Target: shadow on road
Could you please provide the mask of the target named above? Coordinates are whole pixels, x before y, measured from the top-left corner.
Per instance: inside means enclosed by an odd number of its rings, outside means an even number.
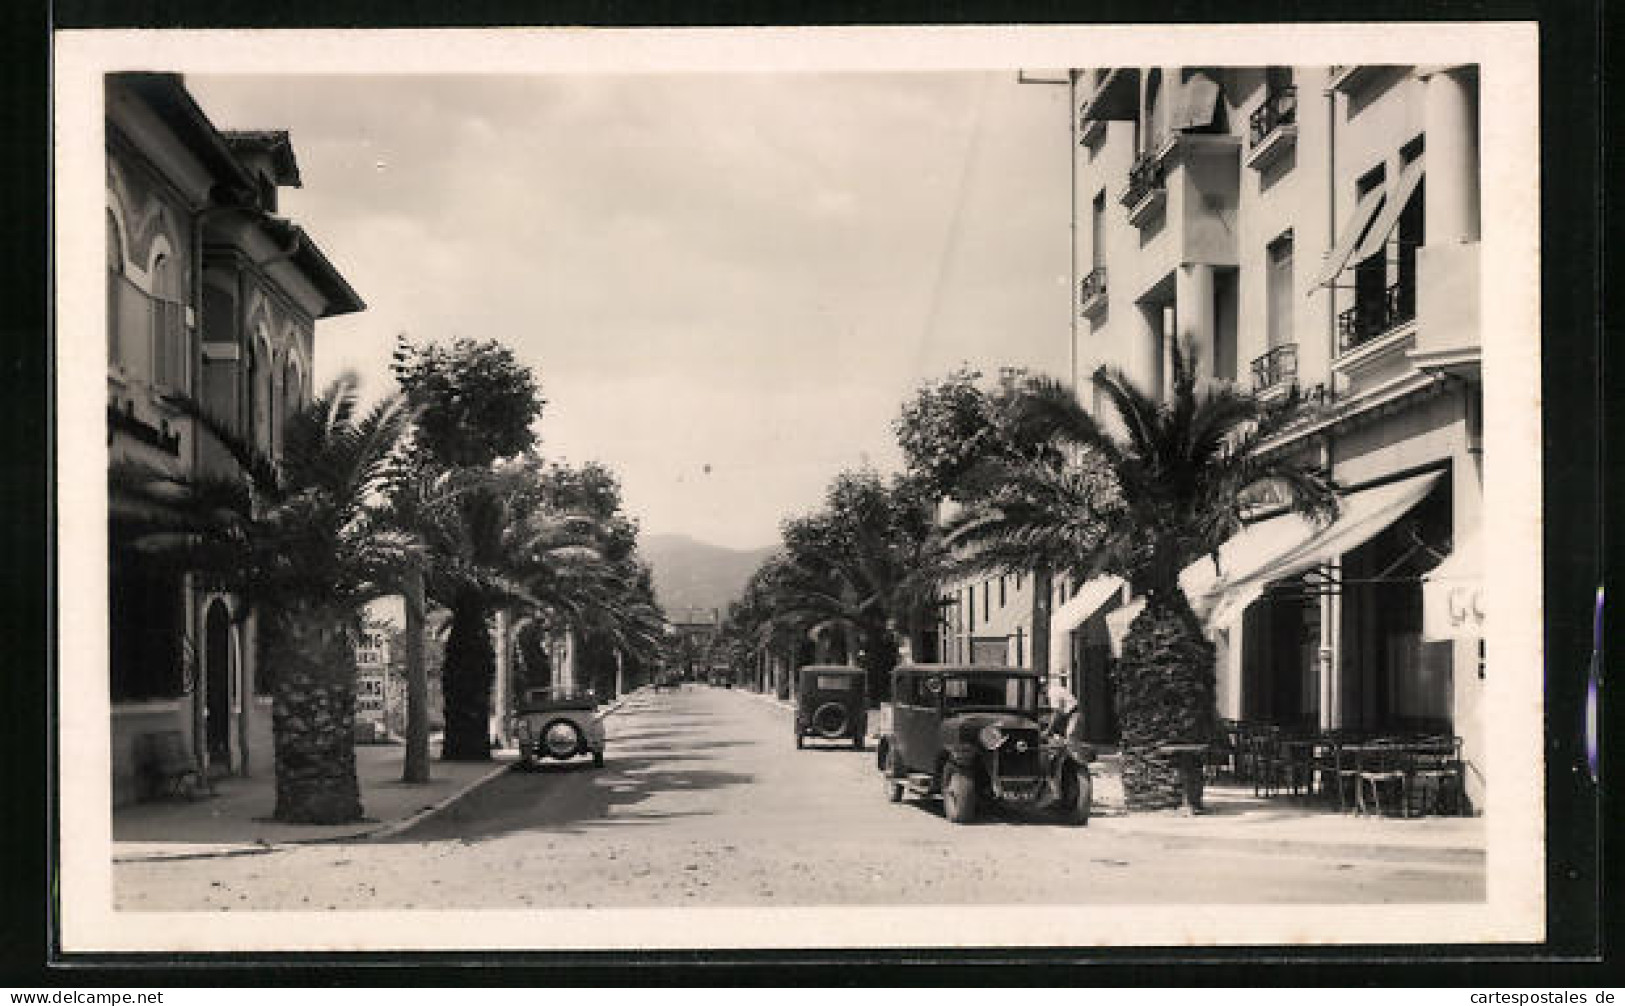
[[[669,762],[648,758],[622,757],[597,770],[589,763],[543,764],[531,770],[505,772],[420,825],[377,842],[387,844],[456,840],[475,842],[530,831],[575,835],[593,827],[611,827],[668,818],[702,816],[704,812],[625,812],[660,793],[700,792],[747,784],[755,778],[750,774],[702,769],[668,768]]]

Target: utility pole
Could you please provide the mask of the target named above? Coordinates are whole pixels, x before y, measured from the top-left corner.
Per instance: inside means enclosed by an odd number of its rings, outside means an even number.
[[[1069,174],[1069,219],[1068,223],[1069,253],[1068,316],[1069,320],[1069,379],[1075,394],[1078,387],[1077,359],[1078,325],[1079,268],[1077,248],[1077,162],[1078,130],[1077,83],[1081,70],[1068,68],[1065,79],[1028,76],[1025,71],[1018,71],[1018,84],[1066,86],[1068,90],[1069,143],[1068,148]]]

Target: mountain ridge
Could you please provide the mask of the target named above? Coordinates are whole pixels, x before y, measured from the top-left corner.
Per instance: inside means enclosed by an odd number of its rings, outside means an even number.
[[[728,604],[738,599],[751,573],[776,550],[773,546],[744,549],[715,545],[679,532],[642,534],[639,538],[639,552],[651,567],[656,597],[669,616],[685,608],[726,610]]]

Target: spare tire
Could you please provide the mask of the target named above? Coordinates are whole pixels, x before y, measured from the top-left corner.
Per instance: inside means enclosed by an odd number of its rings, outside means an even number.
[[[846,735],[849,721],[846,708],[838,702],[827,702],[817,708],[812,717],[812,727],[822,738],[833,739]]]

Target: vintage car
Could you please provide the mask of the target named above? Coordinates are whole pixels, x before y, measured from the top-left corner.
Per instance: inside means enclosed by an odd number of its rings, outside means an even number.
[[[801,749],[807,736],[828,740],[850,739],[855,749],[862,751],[867,731],[867,715],[865,673],[862,668],[840,665],[809,665],[799,669],[795,699],[794,729],[796,748]]]
[[[604,764],[605,738],[603,726],[596,713],[598,702],[592,690],[553,687],[527,689],[517,704],[512,719],[512,732],[519,745],[522,766],[533,768],[545,757],[561,760],[591,754],[595,767]]]
[[[1052,811],[1071,824],[1088,824],[1093,785],[1088,766],[1094,755],[1090,746],[1048,733],[1040,723],[1039,680],[1035,674],[1014,668],[960,665],[902,665],[894,671],[891,725],[879,742],[876,754],[888,800],[898,802],[906,792],[925,797],[942,796],[945,816],[954,824],[973,821],[981,807],[995,803],[1008,807]]]

